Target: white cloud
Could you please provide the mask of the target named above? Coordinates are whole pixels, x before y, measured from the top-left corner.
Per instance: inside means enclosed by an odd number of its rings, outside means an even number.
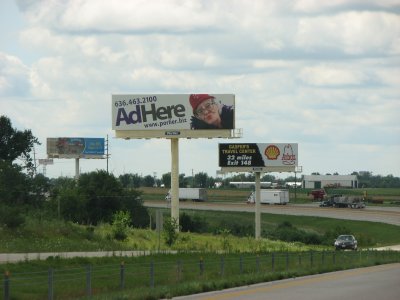
[[[329,11],[333,9],[348,9],[361,8],[359,9],[368,8],[372,9],[387,8],[392,8],[399,7],[399,4],[397,0],[383,0],[379,1],[371,0],[333,0],[329,1],[309,0],[300,0],[296,1],[295,0],[294,9],[302,12],[313,13],[321,12],[323,13]]]
[[[368,80],[368,76],[361,70],[355,70],[350,67],[338,67],[326,65],[320,65],[313,67],[304,67],[300,74],[300,78],[307,84],[318,86],[325,86],[348,85],[360,85],[364,83]]]
[[[21,60],[14,56],[8,55],[4,53],[0,52],[0,95],[7,96],[21,96],[29,94],[29,69],[23,64]]]
[[[244,131],[243,138],[232,142],[298,142],[303,170],[342,173],[358,170],[370,170],[375,173],[400,175],[393,163],[398,157],[400,131],[397,114],[400,103],[398,56],[400,52],[398,7],[394,1],[311,1],[247,1],[241,0],[205,1],[101,1],[97,0],[43,1],[20,1],[20,6],[28,23],[19,36],[24,53],[34,51],[37,59],[28,64],[26,57],[7,54],[0,55],[0,111],[24,128],[30,128],[44,144],[46,137],[67,136],[105,137],[109,133],[112,152],[109,168],[117,174],[128,172],[159,175],[170,170],[170,146],[168,140],[120,140],[112,138],[110,105],[112,93],[190,93],[194,92],[231,93],[236,94],[236,125]],[[217,168],[217,144],[228,140],[181,140],[180,170],[185,173],[205,171],[214,176]],[[59,161],[47,171],[57,177],[62,171],[74,175],[74,162]],[[105,166],[104,161],[81,162],[83,171]],[[39,153],[44,156],[46,151],[43,144]],[[208,157],[206,162],[198,157]]]
[[[296,45],[310,52],[333,51],[344,54],[357,55],[367,55],[386,54],[399,55],[400,31],[400,19],[397,14],[381,12],[359,12],[351,11],[332,16],[320,16],[304,18],[300,19],[296,40]]]

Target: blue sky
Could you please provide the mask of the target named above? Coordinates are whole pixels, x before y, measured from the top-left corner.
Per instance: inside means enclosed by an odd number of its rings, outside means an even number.
[[[173,94],[205,93],[236,94],[236,127],[243,129],[243,138],[234,140],[214,139],[180,140],[180,173],[205,172],[214,177],[218,168],[218,143],[233,142],[278,143],[299,143],[299,162],[305,175],[311,172],[349,174],[354,171],[369,171],[375,174],[400,176],[400,17],[400,2],[393,0],[374,1],[370,0],[228,1],[136,0],[132,1],[82,0],[0,0],[0,113],[9,117],[16,129],[30,129],[43,145],[36,147],[36,158],[46,158],[46,137],[110,137],[110,154],[109,169],[117,176],[124,173],[155,174],[159,177],[171,169],[170,142],[164,139],[126,141],[115,138],[111,126],[111,94],[137,94],[146,93]],[[74,160],[55,160],[55,164],[46,168],[49,177],[74,176]],[[104,160],[81,160],[81,173],[107,167]],[[291,174],[273,174],[283,178]]]

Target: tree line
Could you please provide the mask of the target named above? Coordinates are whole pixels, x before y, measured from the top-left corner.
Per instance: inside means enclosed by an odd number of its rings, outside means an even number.
[[[129,213],[130,224],[139,227],[148,226],[148,213],[142,204],[141,193],[137,188],[144,187],[161,186],[170,187],[171,173],[164,174],[158,179],[151,175],[141,176],[137,174],[124,174],[117,177],[103,170],[82,174],[78,180],[71,178],[62,177],[51,179],[35,172],[34,161],[32,154],[35,145],[40,145],[39,140],[28,130],[21,131],[12,127],[11,120],[5,116],[0,116],[0,226],[6,223],[10,226],[16,226],[23,221],[20,217],[24,212],[37,210],[59,218],[83,224],[95,224],[115,221],[115,215],[123,216],[120,211]],[[228,188],[231,181],[255,182],[254,174],[248,173],[237,174],[228,178],[216,178],[209,176],[204,171],[191,176],[179,175],[179,187],[193,187],[214,188],[216,182],[221,183],[221,188]],[[361,187],[373,187],[396,188],[400,187],[400,178],[390,175],[386,176],[374,175],[368,172],[356,173]],[[292,176],[285,179],[279,179],[269,174],[262,176],[262,181],[274,182],[284,186],[285,182],[290,181],[301,180]]]
[[[179,174],[179,187],[217,188],[232,188],[230,182],[255,182],[255,175],[252,173],[242,173],[227,177],[213,177],[204,172],[201,172],[188,177],[184,174]],[[149,175],[142,176],[136,173],[127,173],[119,176],[118,178],[122,185],[126,188],[155,187],[163,187],[170,188],[171,178],[171,173],[165,173],[159,179],[153,176]],[[372,175],[372,172],[354,172],[350,175],[357,175],[360,188],[400,188],[400,177],[395,177],[392,175],[383,176],[379,175]],[[283,179],[270,174],[266,174],[260,179],[262,181],[274,183],[278,186],[285,187],[287,182],[301,182],[302,180],[301,176],[289,176]],[[317,172],[313,172],[312,175],[321,175]],[[334,175],[339,175],[338,173],[334,173]]]

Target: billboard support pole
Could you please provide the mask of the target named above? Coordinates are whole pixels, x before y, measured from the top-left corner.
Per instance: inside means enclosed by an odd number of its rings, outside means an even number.
[[[78,180],[79,178],[79,158],[75,158],[75,180]]]
[[[179,231],[179,138],[172,138],[171,141],[171,218],[176,220],[178,226],[177,231]]]
[[[261,211],[260,192],[260,177],[261,172],[255,172],[255,238],[258,239],[260,238],[261,234]]]

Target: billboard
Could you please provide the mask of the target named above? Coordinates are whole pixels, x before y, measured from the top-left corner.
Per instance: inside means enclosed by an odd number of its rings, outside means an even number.
[[[219,166],[223,168],[241,171],[293,171],[298,164],[298,143],[250,143],[229,143],[227,144],[219,144]]]
[[[54,162],[53,159],[38,159],[39,163],[39,165],[53,165]]]
[[[196,136],[196,131],[200,132],[206,136],[213,136],[213,131],[232,131],[235,127],[235,96],[231,94],[136,94],[134,95],[112,95],[112,129],[116,131],[117,137],[121,137],[125,136],[123,132],[130,131],[134,137],[136,132],[141,132],[145,136],[153,137],[152,132],[157,132],[157,134],[165,137],[174,136]]]
[[[103,158],[104,154],[105,146],[105,142],[104,138],[92,138],[70,137],[60,137],[58,138],[47,138],[47,154],[49,158]]]

